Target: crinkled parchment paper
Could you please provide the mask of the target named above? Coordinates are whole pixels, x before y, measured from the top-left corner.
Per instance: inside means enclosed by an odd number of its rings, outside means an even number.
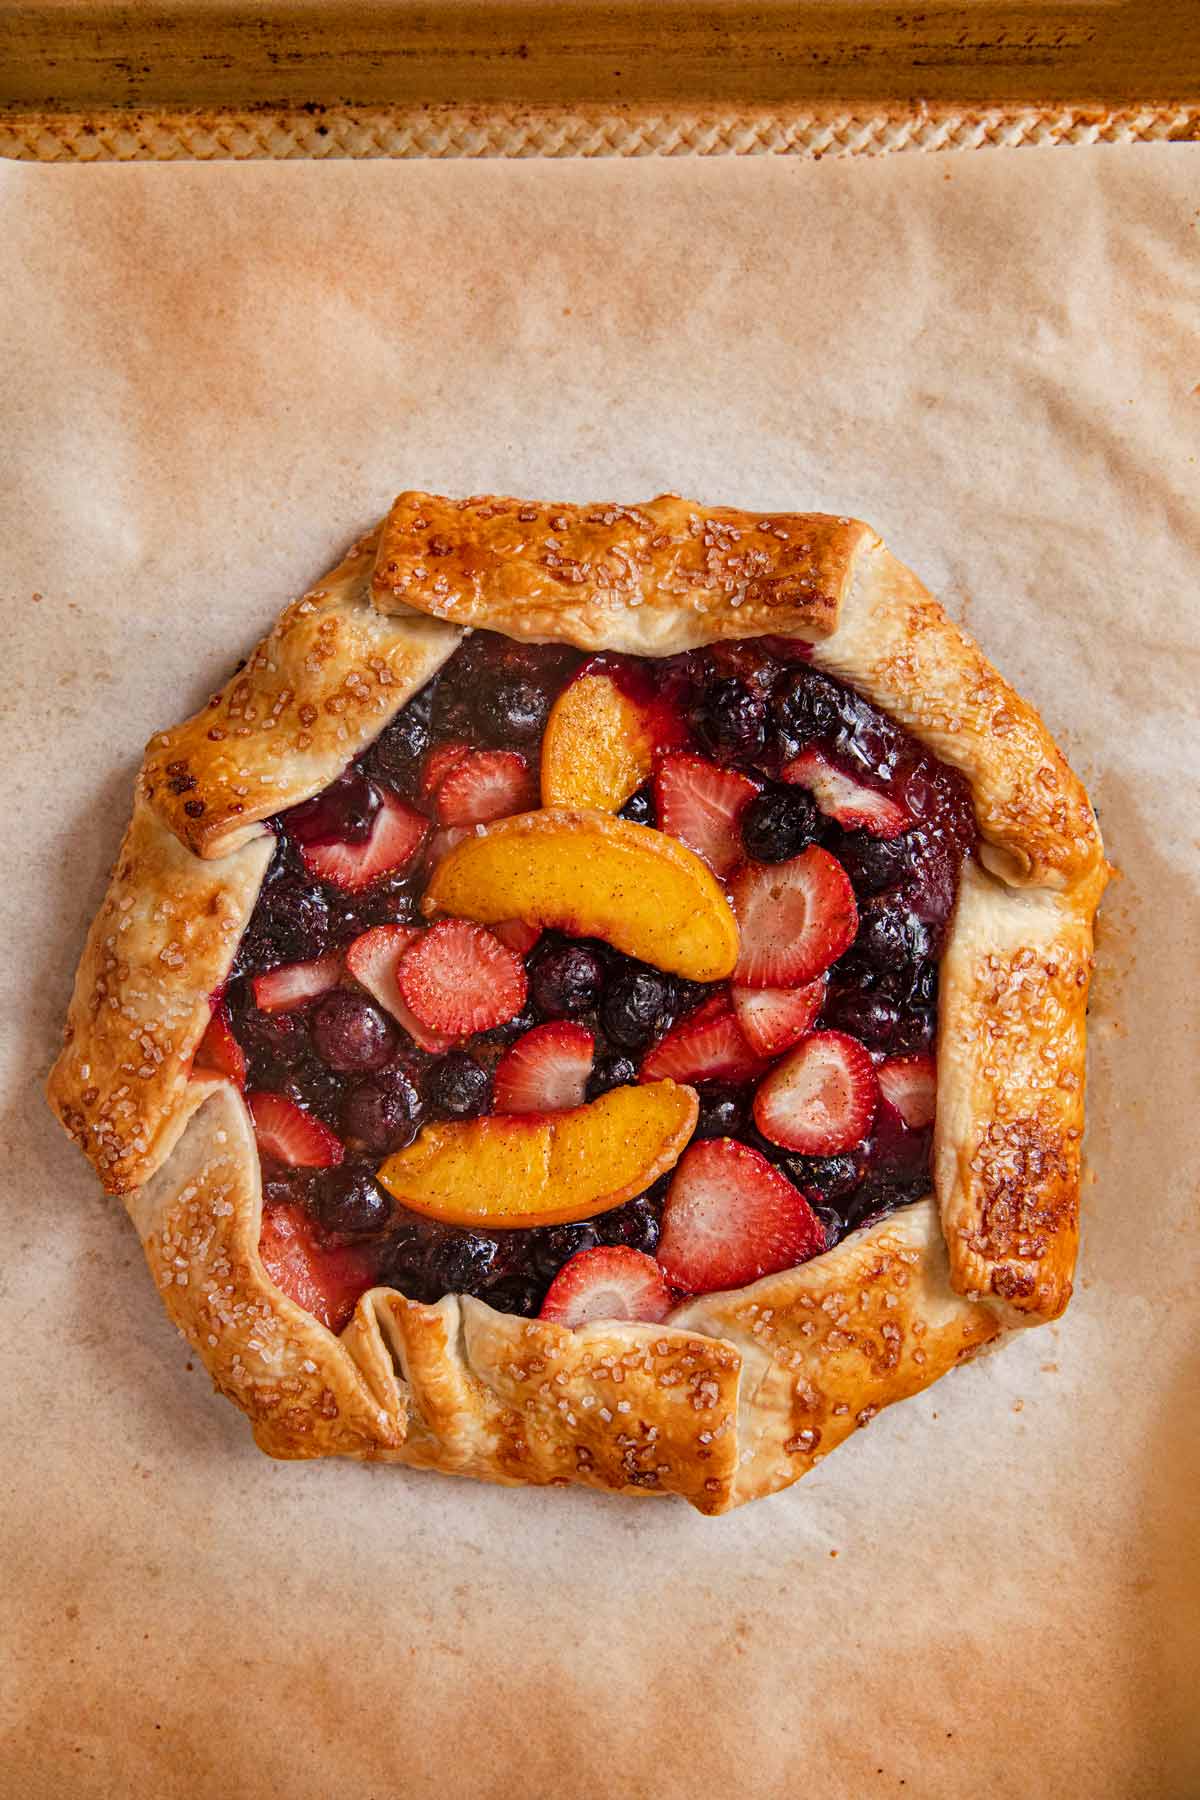
[[[1184,146],[825,163],[753,161],[0,168],[0,586],[5,614],[3,948],[5,1571],[0,1585],[5,1791],[14,1796],[252,1797],[684,1796],[1157,1797],[1200,1793],[1197,1705],[1197,795],[1200,614],[1200,151]],[[1086,1228],[1077,1298],[1067,1316],[886,1414],[793,1491],[716,1522],[674,1504],[488,1488],[391,1468],[270,1464],[168,1325],[119,1202],[104,1199],[40,1101],[80,945],[120,835],[143,740],[199,704],[281,606],[404,486],[639,500],[668,487],[716,502],[854,512],[875,523],[1043,713],[1091,786],[1121,878],[1106,903],[1094,1019]]]

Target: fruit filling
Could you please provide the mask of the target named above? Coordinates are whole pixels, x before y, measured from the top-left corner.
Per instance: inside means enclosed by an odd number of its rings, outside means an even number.
[[[264,1202],[261,1255],[276,1284],[335,1330],[368,1286],[387,1284],[421,1303],[468,1293],[503,1311],[576,1325],[603,1318],[663,1319],[687,1295],[735,1287],[822,1254],[850,1232],[927,1192],[935,1103],[938,962],[976,826],[967,782],[854,690],[812,667],[803,642],[761,637],[658,659],[599,656],[477,632],[329,789],[275,818],[276,855],[195,1062],[244,1090],[261,1155]]]

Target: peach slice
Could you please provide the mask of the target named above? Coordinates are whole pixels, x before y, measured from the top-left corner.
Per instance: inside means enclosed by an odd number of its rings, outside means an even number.
[[[545,806],[595,808],[615,814],[652,772],[654,744],[651,722],[645,710],[605,672],[582,673],[563,690],[550,713],[543,740],[541,764],[541,794]]]
[[[573,1222],[613,1208],[638,1195],[675,1164],[692,1135],[699,1111],[694,1090],[668,1081],[613,1089],[592,1104],[556,1113],[493,1116],[426,1126],[412,1145],[388,1158],[377,1173],[380,1183],[406,1208],[448,1224],[489,1229],[510,1229]]]
[[[691,980],[710,981],[726,977],[736,964],[740,944],[736,918],[715,878],[694,853],[668,835],[596,810],[547,808],[496,822],[453,848],[435,869],[421,905],[426,914],[447,913],[490,924],[517,917],[530,924],[559,929],[576,936],[601,938],[629,955]]]

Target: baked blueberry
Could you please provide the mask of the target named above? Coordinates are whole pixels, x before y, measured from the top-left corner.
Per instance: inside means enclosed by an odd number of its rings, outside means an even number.
[[[423,1108],[416,1086],[407,1074],[399,1070],[384,1070],[361,1081],[347,1091],[341,1105],[340,1122],[343,1139],[361,1145],[364,1150],[381,1155],[400,1149],[415,1138],[422,1119]]]
[[[329,1068],[341,1073],[364,1073],[378,1070],[391,1060],[397,1046],[397,1032],[391,1020],[366,996],[345,988],[334,988],[317,1002],[311,1020],[311,1035],[315,1052]]]
[[[767,724],[767,702],[760,691],[735,675],[711,682],[693,707],[691,721],[697,739],[703,749],[718,762],[753,762],[761,753],[765,744]]]
[[[465,1051],[453,1050],[432,1065],[427,1073],[424,1085],[425,1095],[430,1108],[447,1119],[465,1119],[479,1116],[488,1110],[491,1096],[491,1079],[487,1071]]]
[[[670,977],[646,965],[626,961],[610,978],[601,1013],[603,1030],[609,1041],[625,1050],[637,1050],[668,1029],[675,1015],[675,989]]]
[[[799,786],[776,785],[765,789],[748,803],[741,817],[742,841],[747,857],[765,863],[777,863],[791,859],[821,837],[824,820],[810,794]]]
[[[590,1102],[617,1087],[636,1082],[638,1073],[636,1062],[622,1053],[613,1053],[596,1059],[587,1083],[586,1098]]]
[[[603,981],[603,970],[599,956],[582,944],[550,940],[535,949],[528,962],[529,995],[534,1006],[542,1017],[548,1019],[577,1017],[593,1009],[600,999]]]
[[[361,1168],[348,1167],[331,1170],[323,1178],[318,1186],[317,1213],[323,1227],[331,1234],[343,1237],[352,1237],[378,1233],[385,1228],[391,1218],[393,1207],[391,1200],[373,1179],[370,1172]]]

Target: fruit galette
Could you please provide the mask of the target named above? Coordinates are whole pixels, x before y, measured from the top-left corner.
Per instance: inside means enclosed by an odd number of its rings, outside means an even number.
[[[111,887],[84,951],[50,1100],[111,1191],[124,1194],[170,1314],[272,1455],[390,1459],[500,1481],[678,1493],[712,1514],[790,1483],[888,1403],[916,1392],[1014,1326],[1056,1318],[1069,1299],[1077,1233],[1085,1013],[1095,909],[1107,872],[1088,799],[1038,719],[866,525],[844,518],[706,509],[667,495],[645,506],[559,506],[409,493],[319,586],[296,603],[200,715],[151,740]]]

